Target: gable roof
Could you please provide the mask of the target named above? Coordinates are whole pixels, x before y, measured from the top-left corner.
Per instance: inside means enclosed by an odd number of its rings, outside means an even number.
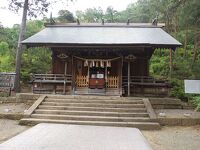
[[[46,28],[25,40],[21,43],[30,46],[34,46],[67,45],[76,45],[74,44],[81,45],[132,45],[130,46],[139,45],[150,45],[168,47],[177,47],[183,45],[170,35],[163,30],[160,26],[153,26],[149,24],[139,24],[141,25],[133,24],[126,25],[122,24],[109,24],[105,25],[97,24],[92,24],[80,25],[68,24],[66,25],[50,25],[46,26]]]

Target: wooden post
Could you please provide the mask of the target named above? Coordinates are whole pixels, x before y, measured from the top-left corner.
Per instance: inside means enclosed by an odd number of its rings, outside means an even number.
[[[172,49],[170,49],[170,79],[172,76],[172,64],[173,66],[172,59]]]
[[[66,82],[67,68],[67,61],[65,61],[65,65],[64,76],[64,85],[63,94],[66,94]]]
[[[130,96],[130,61],[128,61],[128,96]]]
[[[75,86],[75,73],[73,72],[75,72],[74,68],[75,70],[74,63],[74,58],[72,54],[72,93],[74,96],[75,92],[75,88],[74,90]]]
[[[121,58],[119,62],[120,62],[119,66],[120,70],[118,71],[120,71],[119,76],[119,92],[121,97],[122,95],[122,74],[123,62],[123,58],[121,55]]]
[[[88,61],[88,66],[87,79],[88,87],[87,88],[89,94],[89,86],[90,74],[90,65]]]
[[[107,67],[107,63],[106,62],[105,69],[105,94],[107,90],[107,80],[108,82],[107,77],[108,79],[107,74],[107,69],[108,71]]]
[[[65,67],[64,74],[66,77],[67,73],[67,61],[65,61]]]

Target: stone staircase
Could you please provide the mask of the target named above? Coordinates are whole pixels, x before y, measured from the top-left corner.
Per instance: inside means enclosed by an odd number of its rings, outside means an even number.
[[[70,124],[89,125],[108,126],[131,127],[135,127],[141,129],[160,129],[160,125],[156,121],[155,114],[148,99],[136,98],[126,98],[110,96],[57,96],[53,95],[47,96],[44,95],[39,98],[29,109],[25,114],[23,119],[20,120],[20,124],[29,125],[33,125],[39,123],[57,123]]]

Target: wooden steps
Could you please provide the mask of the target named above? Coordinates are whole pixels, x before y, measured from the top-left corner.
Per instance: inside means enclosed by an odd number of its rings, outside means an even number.
[[[155,119],[152,119],[147,110],[146,105],[144,100],[140,98],[126,98],[103,96],[65,96],[43,96],[43,98],[40,97],[35,103],[31,109],[26,113],[26,117],[20,120],[20,124],[27,124],[31,125],[44,122],[47,123],[57,123],[72,124],[105,126],[134,127],[141,129],[160,129],[159,123],[155,122]]]

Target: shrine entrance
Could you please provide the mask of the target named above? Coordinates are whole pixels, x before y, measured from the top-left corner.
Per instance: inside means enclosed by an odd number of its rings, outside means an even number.
[[[74,71],[76,77],[75,84],[75,91],[74,89],[75,94],[94,94],[113,95],[120,95],[121,93],[121,85],[120,87],[121,75],[121,59],[120,57],[109,59],[91,59],[76,57],[74,55],[74,61],[76,68]]]

